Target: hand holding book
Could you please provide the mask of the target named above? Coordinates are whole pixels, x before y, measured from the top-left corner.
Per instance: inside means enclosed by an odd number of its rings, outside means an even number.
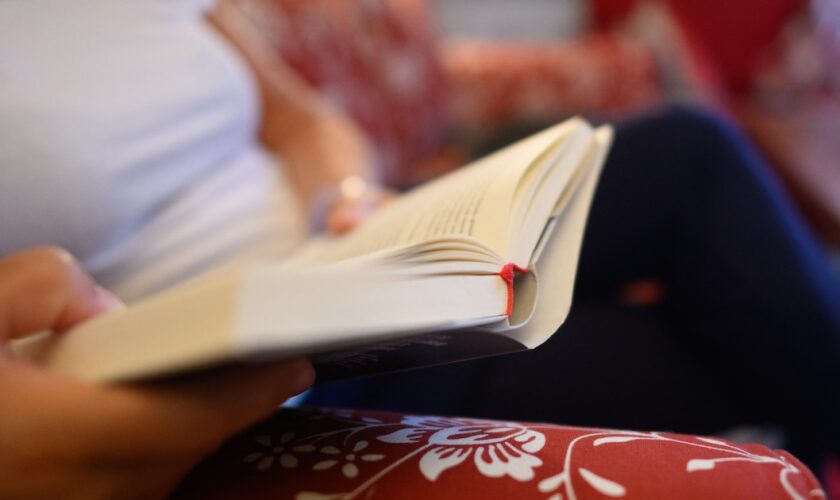
[[[40,248],[0,259],[0,403],[0,470],[0,498],[58,498],[123,497],[152,498],[164,496],[192,466],[245,426],[272,413],[284,400],[310,386],[315,375],[308,362],[299,360],[224,369],[166,382],[112,386],[87,384],[73,378],[49,372],[8,355],[5,342],[44,328],[63,330],[98,315],[122,308],[118,300],[97,286],[67,253],[53,248]]]
[[[376,183],[373,183],[356,174],[341,179],[336,185],[323,188],[313,203],[311,219],[312,230],[316,232],[325,230],[332,234],[339,235],[347,233],[356,227],[368,216],[380,207],[396,197],[396,193]]]

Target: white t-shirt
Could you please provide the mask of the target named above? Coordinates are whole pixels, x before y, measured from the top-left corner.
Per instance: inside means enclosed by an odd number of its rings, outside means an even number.
[[[74,253],[99,282],[128,300],[142,296],[222,263],[258,255],[281,255],[301,240],[304,227],[294,198],[274,158],[261,148],[256,139],[259,114],[256,88],[244,63],[204,20],[205,0],[0,0],[0,256],[39,244],[56,244]]]

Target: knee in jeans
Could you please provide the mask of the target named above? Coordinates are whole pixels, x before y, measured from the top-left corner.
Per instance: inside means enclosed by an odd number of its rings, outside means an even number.
[[[738,134],[732,122],[724,116],[712,110],[697,106],[685,104],[676,104],[662,112],[661,117],[667,129],[681,135],[689,135],[699,143],[708,146],[715,144],[729,144],[738,139]]]
[[[691,164],[700,167],[703,176],[711,175],[710,170],[721,168],[728,170],[734,159],[741,158],[748,153],[747,140],[729,119],[713,110],[691,105],[681,104],[666,108],[652,116],[651,122],[656,124],[663,147],[675,151],[678,157],[694,161],[682,162],[681,168]]]

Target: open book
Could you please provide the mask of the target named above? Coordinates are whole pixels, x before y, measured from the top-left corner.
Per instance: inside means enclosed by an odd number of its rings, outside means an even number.
[[[312,241],[289,259],[222,269],[170,289],[123,310],[95,318],[58,337],[31,341],[17,348],[55,370],[98,381],[128,380],[169,374],[237,360],[310,356],[318,368],[319,380],[439,363],[536,347],[556,331],[568,313],[586,217],[611,138],[608,126],[596,130],[581,119],[570,119],[405,194],[369,217],[362,225],[345,237]]]

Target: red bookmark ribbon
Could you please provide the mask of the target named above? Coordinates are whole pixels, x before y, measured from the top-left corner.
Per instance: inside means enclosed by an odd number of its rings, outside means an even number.
[[[506,313],[507,317],[511,317],[514,301],[514,280],[516,273],[527,273],[529,269],[520,267],[513,263],[506,263],[501,269],[498,274],[506,284],[507,288],[507,298]]]

